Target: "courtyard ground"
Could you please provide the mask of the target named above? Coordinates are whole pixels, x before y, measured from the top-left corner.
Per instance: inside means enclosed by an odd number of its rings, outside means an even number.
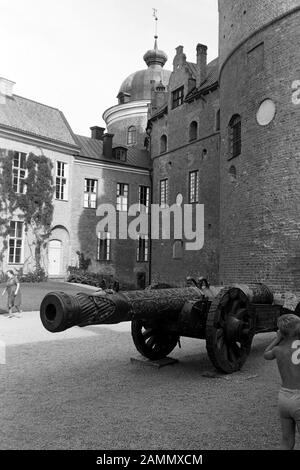
[[[280,430],[276,407],[279,379],[275,362],[265,362],[261,354],[274,334],[258,335],[255,339],[252,351],[242,371],[232,375],[217,375],[207,357],[204,341],[182,338],[182,349],[176,348],[170,356],[178,359],[180,363],[159,369],[130,361],[130,357],[139,358],[131,339],[129,322],[113,326],[93,326],[80,329],[76,327],[62,333],[52,334],[43,329],[37,312],[28,312],[20,319],[9,319],[0,315],[0,339],[6,343],[6,364],[0,365],[0,449],[150,449],[195,450],[216,449],[275,449],[280,441]]]

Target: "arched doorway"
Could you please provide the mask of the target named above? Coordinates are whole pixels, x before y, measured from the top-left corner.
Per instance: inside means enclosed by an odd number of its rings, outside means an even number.
[[[51,276],[58,276],[61,274],[62,254],[62,242],[59,240],[50,240],[48,244],[48,275]]]

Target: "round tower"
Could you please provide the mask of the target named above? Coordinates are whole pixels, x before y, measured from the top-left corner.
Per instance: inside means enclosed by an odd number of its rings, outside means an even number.
[[[291,290],[300,292],[300,72],[300,0],[219,0],[219,41],[221,133],[220,158],[220,198],[221,202],[220,241],[220,281],[226,284],[236,282],[248,283],[254,281],[264,282],[277,290]]]
[[[151,99],[151,91],[158,86],[168,87],[171,72],[163,68],[168,58],[165,52],[158,49],[157,40],[157,35],[155,35],[154,48],[149,50],[144,54],[143,58],[147,66],[147,69],[137,71],[128,76],[121,85],[118,95],[118,105],[111,107],[104,112],[103,117],[109,133],[114,134],[114,141],[120,144],[144,148],[145,131],[147,124],[148,109]]]

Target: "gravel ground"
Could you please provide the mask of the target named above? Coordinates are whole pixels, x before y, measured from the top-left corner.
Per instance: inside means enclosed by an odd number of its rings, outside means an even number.
[[[255,338],[252,352],[242,371],[230,376],[214,376],[214,370],[207,358],[204,341],[182,338],[182,349],[176,348],[170,356],[181,361],[175,365],[158,368],[130,362],[130,357],[139,357],[132,342],[129,332],[95,326],[82,329],[88,336],[61,339],[58,333],[46,341],[11,345],[7,346],[7,364],[0,366],[0,400],[1,406],[0,449],[173,449],[178,450],[201,449],[275,449],[280,441],[280,430],[277,415],[276,404],[279,381],[275,363],[264,361],[261,355],[273,334],[260,335]]]
[[[91,292],[91,290],[95,290],[95,288],[87,287],[79,285],[63,282],[51,281],[46,282],[38,283],[21,283],[22,303],[22,309],[24,312],[28,311],[32,311],[39,310],[41,301],[48,292],[53,291],[63,291],[67,293],[74,294],[78,292]],[[3,314],[7,312],[7,296],[0,296],[0,314]],[[5,287],[5,284],[0,284],[0,295]]]

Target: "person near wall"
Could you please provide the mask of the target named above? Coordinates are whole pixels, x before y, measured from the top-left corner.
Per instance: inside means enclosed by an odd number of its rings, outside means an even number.
[[[7,273],[7,279],[6,286],[2,293],[3,296],[7,292],[7,296],[8,318],[20,318],[21,314],[21,295],[20,284],[17,277],[11,269]],[[18,313],[14,313],[13,311],[14,307]]]

